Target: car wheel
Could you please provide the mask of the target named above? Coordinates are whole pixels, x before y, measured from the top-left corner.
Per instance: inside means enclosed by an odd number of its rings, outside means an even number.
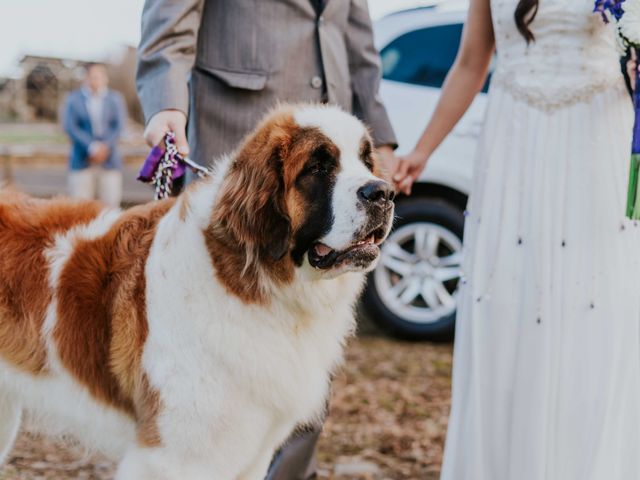
[[[442,200],[422,197],[399,200],[396,204],[396,220],[393,230],[383,245],[379,264],[371,274],[363,297],[365,309],[375,324],[396,337],[413,340],[447,341],[453,338],[459,284],[461,275],[462,241],[464,214],[460,208]]]

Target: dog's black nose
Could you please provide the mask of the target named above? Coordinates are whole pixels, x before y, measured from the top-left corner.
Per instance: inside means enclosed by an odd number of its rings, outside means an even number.
[[[371,202],[392,201],[395,196],[395,192],[392,186],[386,182],[382,181],[372,181],[361,187],[358,191],[358,197],[364,201]]]

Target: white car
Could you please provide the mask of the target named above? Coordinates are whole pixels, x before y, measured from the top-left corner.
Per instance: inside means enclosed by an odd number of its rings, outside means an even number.
[[[394,230],[384,245],[379,265],[371,275],[364,297],[364,307],[375,322],[394,335],[411,339],[446,340],[452,338],[454,331],[458,286],[460,282],[464,212],[471,185],[474,156],[485,113],[487,83],[482,93],[478,94],[471,107],[450,135],[432,156],[425,171],[416,184],[410,197],[399,197],[396,202],[396,220]],[[381,54],[383,69],[381,93],[399,142],[399,154],[408,152],[415,144],[436,106],[444,79],[456,56],[466,13],[466,4],[447,4],[402,11],[388,15],[375,23],[374,29],[377,46]]]

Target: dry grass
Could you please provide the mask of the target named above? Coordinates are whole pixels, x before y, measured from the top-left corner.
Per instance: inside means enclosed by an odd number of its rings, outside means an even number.
[[[334,381],[331,409],[319,447],[320,479],[407,479],[434,480],[438,478],[449,405],[451,350],[449,345],[414,344],[393,341],[383,338],[368,337],[353,340],[348,348],[346,366]],[[105,480],[113,477],[113,465],[100,456],[85,457],[78,447],[64,447],[51,441],[22,434],[7,465],[0,470],[0,480],[59,480],[86,479]]]
[[[364,338],[353,342],[348,349],[345,369],[335,378],[330,412],[320,444],[319,453],[322,477],[333,478],[338,465],[345,462],[364,461],[376,465],[380,470],[378,474],[369,475],[373,478],[396,479],[438,479],[450,400],[451,347],[447,345],[413,344],[392,341],[381,338]]]

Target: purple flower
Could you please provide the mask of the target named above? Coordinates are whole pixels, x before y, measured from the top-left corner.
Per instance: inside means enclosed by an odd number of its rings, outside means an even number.
[[[605,23],[610,23],[606,13],[608,11],[616,20],[620,20],[624,13],[622,6],[625,0],[595,0],[594,13],[600,13]]]

